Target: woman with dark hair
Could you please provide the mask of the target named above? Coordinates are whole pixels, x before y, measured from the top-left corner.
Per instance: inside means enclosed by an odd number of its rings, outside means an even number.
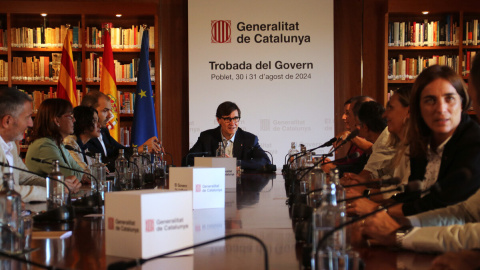
[[[73,109],[73,114],[75,119],[74,126],[74,135],[70,135],[66,137],[63,141],[70,154],[77,163],[82,167],[85,172],[90,173],[88,166],[92,164],[93,158],[86,155],[86,151],[88,151],[86,144],[91,138],[95,138],[100,136],[100,127],[98,115],[97,111],[94,108],[85,106],[78,106]]]
[[[390,214],[396,216],[407,216],[446,206],[465,200],[474,193],[480,186],[480,132],[480,127],[465,113],[471,104],[464,80],[449,67],[436,65],[428,68],[419,75],[413,86],[410,107],[410,121],[406,138],[406,142],[409,146],[410,166],[410,174],[409,181],[422,180],[422,190],[428,190],[435,184],[437,188],[424,196],[419,194],[398,196],[397,200],[404,202],[389,209]],[[471,178],[463,175],[462,170],[471,172]]]
[[[64,138],[73,133],[73,127],[75,119],[72,113],[72,106],[69,101],[62,99],[47,99],[42,102],[35,117],[32,136],[31,138],[32,142],[29,146],[26,156],[25,162],[28,168],[32,171],[47,176],[52,170],[51,164],[45,164],[32,160],[32,158],[39,158],[50,161],[59,160],[59,164],[79,170],[83,170],[75,161],[66,149],[63,143]],[[83,174],[75,171],[61,168],[60,170],[65,177],[66,181],[72,181],[75,185],[74,191],[80,187],[78,179],[82,179]]]

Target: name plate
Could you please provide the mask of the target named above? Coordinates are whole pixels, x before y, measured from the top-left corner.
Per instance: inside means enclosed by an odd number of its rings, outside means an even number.
[[[225,208],[225,168],[208,168],[186,167],[171,167],[169,174],[169,190],[191,190],[193,194],[193,209],[220,208]]]
[[[189,246],[193,245],[193,225],[192,202],[192,191],[175,192],[152,190],[141,190],[139,191],[129,191],[105,193],[105,221],[106,255],[130,258],[148,258]],[[175,256],[193,254],[193,249],[173,254]]]
[[[194,157],[194,166],[197,167],[225,168],[225,187],[229,189],[236,189],[236,170],[237,158],[209,157]]]

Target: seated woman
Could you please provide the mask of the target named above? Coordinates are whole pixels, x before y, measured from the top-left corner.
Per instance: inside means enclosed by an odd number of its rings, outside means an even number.
[[[79,170],[83,170],[71,156],[62,142],[64,138],[73,133],[73,127],[75,120],[72,113],[72,106],[69,101],[62,99],[47,99],[41,103],[34,121],[32,137],[31,138],[32,142],[29,146],[25,160],[26,165],[31,171],[47,176],[52,170],[51,164],[45,164],[32,160],[32,158],[39,158],[50,161],[59,160],[59,164]],[[76,172],[71,170],[60,168],[61,172],[65,177],[67,183],[72,183],[73,191],[76,192],[81,185],[78,179],[82,179],[83,173]]]
[[[383,116],[387,122],[388,136],[384,143],[375,143],[372,152],[371,156],[364,169],[360,174],[346,173],[342,180],[342,184],[347,185],[351,184],[364,183],[380,178],[385,179],[396,177],[400,179],[402,184],[407,184],[410,173],[410,163],[408,155],[408,148],[404,143],[407,130],[409,115],[409,110],[411,87],[405,86],[395,91],[388,102]],[[381,200],[390,198],[395,193],[394,192],[372,197],[371,198],[375,200]],[[395,187],[389,186],[380,188],[381,191],[390,190]],[[359,186],[352,189],[363,192],[365,187]],[[374,190],[372,193],[378,192],[380,190]]]
[[[425,195],[416,193],[402,194],[396,198],[398,204],[389,208],[388,213],[393,216],[407,216],[442,207],[466,200],[470,196],[475,193],[480,186],[480,132],[480,127],[464,112],[469,108],[470,102],[463,79],[449,67],[436,65],[425,69],[418,77],[413,86],[410,107],[410,120],[407,138],[410,154],[410,172],[409,181],[422,180],[422,189],[428,191],[434,184],[436,189],[432,189]],[[378,204],[371,202],[367,205],[363,205],[362,209],[356,209],[358,214],[364,214],[377,208]],[[463,171],[471,172],[471,177],[461,176]]]
[[[86,155],[86,151],[88,151],[86,144],[91,138],[96,138],[100,136],[100,125],[97,111],[94,108],[85,106],[78,106],[73,109],[73,114],[75,119],[74,126],[74,135],[70,135],[65,138],[63,142],[72,157],[85,172],[90,173],[89,165],[93,164],[94,158]]]

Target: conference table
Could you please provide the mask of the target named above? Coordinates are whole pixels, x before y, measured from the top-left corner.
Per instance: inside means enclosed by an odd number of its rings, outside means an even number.
[[[259,238],[267,245],[270,269],[304,269],[301,263],[303,243],[296,243],[288,206],[286,204],[285,182],[282,175],[269,174],[243,174],[237,181],[237,188],[225,191],[225,208],[194,210],[194,238],[195,244],[227,235],[239,233],[253,235]],[[66,269],[106,269],[111,263],[131,260],[129,259],[105,255],[105,220],[101,214],[93,216],[77,216],[73,223],[61,224],[52,224],[47,227],[35,225],[35,230],[72,230],[72,235],[64,239],[54,239],[32,240],[32,246],[35,250],[22,257],[35,262]],[[132,269],[264,269],[264,252],[257,242],[248,238],[233,238],[196,248],[193,255],[164,258],[150,261],[139,267]],[[435,255],[402,251],[389,248],[359,246],[354,248],[363,260],[365,269],[428,269]],[[3,269],[40,269],[34,266],[2,259]],[[43,204],[29,206],[37,209],[46,206]]]

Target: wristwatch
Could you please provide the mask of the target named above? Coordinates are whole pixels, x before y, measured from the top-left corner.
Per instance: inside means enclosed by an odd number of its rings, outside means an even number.
[[[396,239],[396,245],[398,248],[402,248],[402,244],[403,240],[407,234],[411,232],[413,228],[412,226],[404,226],[395,231]]]

